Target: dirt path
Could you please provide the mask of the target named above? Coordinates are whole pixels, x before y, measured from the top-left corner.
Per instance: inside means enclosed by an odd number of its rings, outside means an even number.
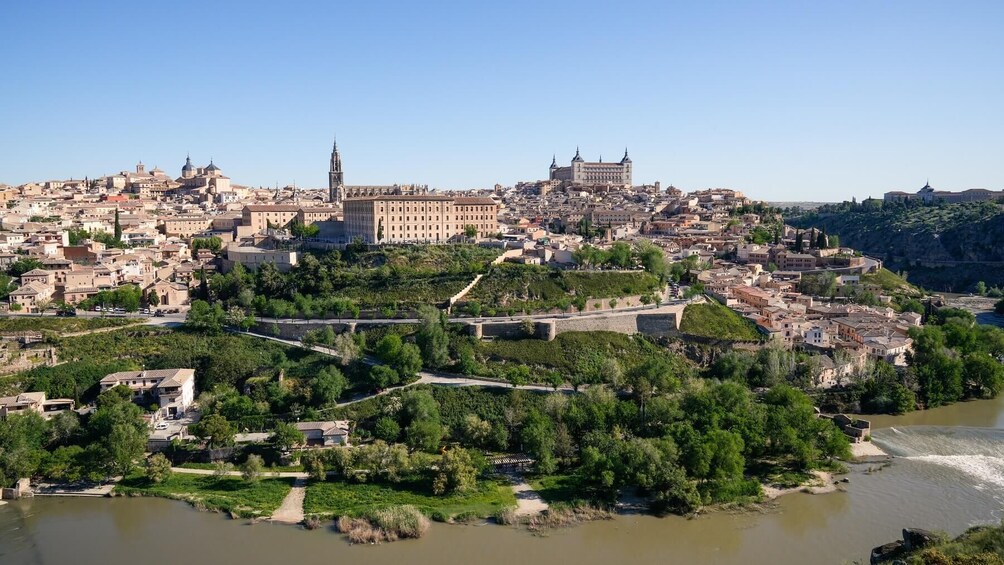
[[[304,480],[309,476],[304,472],[274,472],[267,469],[262,472],[261,478],[294,478]],[[215,475],[217,471],[210,469],[199,469],[179,467],[172,467],[172,472],[187,474],[208,475]],[[227,476],[242,476],[242,472],[238,470],[231,470],[226,473]]]
[[[270,521],[283,523],[294,524],[302,522],[304,518],[303,504],[305,496],[306,479],[297,478],[291,490],[285,498],[280,506],[271,517]]]
[[[537,515],[549,508],[549,506],[540,496],[522,477],[516,476],[509,476],[510,481],[513,483],[513,491],[517,500],[516,516],[522,516]]]

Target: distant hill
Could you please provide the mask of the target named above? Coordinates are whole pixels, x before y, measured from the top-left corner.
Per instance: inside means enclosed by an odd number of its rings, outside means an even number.
[[[883,260],[890,271],[907,271],[910,282],[938,291],[965,292],[974,290],[977,281],[983,280],[989,286],[1004,286],[1004,204],[997,202],[927,205],[920,203],[904,203],[886,204],[877,200],[869,200],[861,203],[826,204],[814,210],[787,210],[786,223],[804,229],[815,227],[839,236],[841,243]]]

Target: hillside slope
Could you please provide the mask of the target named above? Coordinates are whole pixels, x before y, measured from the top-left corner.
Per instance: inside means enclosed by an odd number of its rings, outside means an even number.
[[[911,282],[938,290],[967,291],[980,279],[991,285],[1004,285],[1004,203],[986,202],[943,205],[901,204],[884,205],[881,201],[868,201],[860,204],[846,203],[825,206],[813,211],[795,211],[785,219],[789,224],[804,229],[816,227],[839,236],[842,244],[884,260],[891,270],[909,270]]]

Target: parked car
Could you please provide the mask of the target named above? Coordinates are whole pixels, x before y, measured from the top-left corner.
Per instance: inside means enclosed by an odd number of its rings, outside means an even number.
[[[166,422],[161,421],[163,422],[158,422],[155,426],[156,431],[157,430],[166,430],[169,428],[169,424]]]
[[[165,315],[166,314],[162,311],[159,310],[153,313],[154,317],[164,317]]]

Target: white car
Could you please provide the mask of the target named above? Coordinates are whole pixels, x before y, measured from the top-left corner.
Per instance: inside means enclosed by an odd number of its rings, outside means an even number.
[[[166,430],[169,428],[169,424],[166,422],[158,422],[155,426],[155,430]]]

